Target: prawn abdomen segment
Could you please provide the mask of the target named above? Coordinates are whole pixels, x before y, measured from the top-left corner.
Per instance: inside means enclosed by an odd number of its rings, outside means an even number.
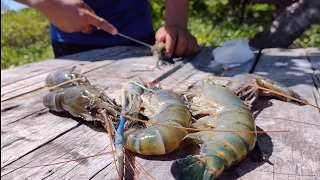
[[[49,74],[46,78],[45,81],[46,86],[52,89],[49,90],[51,91],[62,88],[68,88],[73,86],[82,85],[90,85],[90,83],[88,79],[82,74],[75,72],[74,73],[75,66],[70,69],[64,70],[59,70]],[[67,81],[71,81],[67,83],[62,85],[61,84],[66,82]],[[54,87],[58,85],[61,85],[57,87]],[[74,80],[77,79],[79,80]]]
[[[184,139],[181,144],[188,144],[192,147],[198,146],[199,150],[199,154],[176,160],[173,164],[171,169],[173,176],[177,179],[215,179],[221,175],[224,170],[237,163],[245,158],[248,152],[247,147],[242,139],[239,135],[231,133],[227,133],[215,134],[211,138],[203,137],[203,133],[188,134]],[[189,138],[191,136],[195,137],[195,134],[198,138],[199,139]],[[194,141],[192,142],[186,142],[188,141]]]
[[[188,131],[184,128],[190,127],[191,123],[191,115],[184,103],[180,98],[177,93],[169,90],[161,90],[156,92],[148,93],[142,95],[143,103],[146,107],[145,108],[153,114],[149,116],[149,121],[151,121],[151,125],[147,123],[147,128],[136,130],[132,129],[127,131],[123,134],[123,138],[124,146],[128,149],[134,152],[144,155],[161,155],[169,153],[179,148],[180,143],[184,136],[188,135]]]
[[[60,102],[61,102],[61,99],[63,94],[62,90],[58,90],[56,91],[50,92],[46,95],[44,96],[43,101],[44,106],[50,109],[51,110],[58,112],[62,112],[65,111],[63,107]]]
[[[124,146],[131,151],[139,154],[146,155],[163,155],[171,152],[179,148],[180,142],[187,133],[185,129],[178,130],[174,128],[170,128],[158,126],[152,126],[145,129],[135,130],[129,130],[124,133],[123,138]]]

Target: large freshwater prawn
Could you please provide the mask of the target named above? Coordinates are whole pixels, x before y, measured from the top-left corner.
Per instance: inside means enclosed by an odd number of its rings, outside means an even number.
[[[120,100],[122,108],[122,113],[126,114],[132,117],[136,118],[142,115],[148,119],[148,123],[144,124],[144,127],[138,126],[124,127],[126,120],[126,118],[122,116],[117,132],[115,140],[116,148],[118,159],[118,166],[120,170],[120,177],[122,180],[123,174],[123,152],[122,147],[124,147],[132,152],[144,155],[164,155],[170,153],[175,150],[178,149],[181,141],[188,132],[185,128],[191,127],[191,115],[183,100],[181,98],[178,93],[171,90],[167,90],[154,88],[147,88],[140,78],[135,78],[125,83],[120,95]],[[181,127],[178,129],[175,127]]]
[[[76,66],[74,66],[70,69],[63,70],[59,70],[49,74],[46,78],[45,81],[46,86],[48,87],[50,91],[53,91],[62,88],[66,88],[79,85],[90,85],[90,83],[87,77],[80,73],[75,71]]]
[[[188,134],[186,128],[190,127],[191,121],[191,116],[187,108],[177,92],[170,90],[152,90],[146,91],[140,88],[141,86],[130,86],[136,88],[135,91],[126,91],[127,97],[121,103],[125,109],[121,112],[131,116],[142,114],[150,119],[151,125],[146,124],[147,128],[124,128],[121,145],[133,152],[146,155],[162,155],[173,151],[179,148],[185,150],[187,146],[190,149],[185,154],[194,155],[185,158],[176,160],[172,167],[172,173],[176,179],[192,179],[196,178],[205,179],[214,179],[222,174],[224,170],[243,159],[254,146],[256,142],[256,137],[254,120],[250,111],[246,104],[240,98],[246,97],[245,101],[253,102],[252,97],[259,95],[264,95],[264,93],[259,93],[255,87],[249,90],[240,86],[233,87],[229,82],[228,87],[219,86],[206,79],[202,90],[203,94],[194,95],[189,102],[192,115],[203,117],[191,126],[199,129],[212,129],[217,132],[200,132]],[[73,105],[78,104],[81,110],[84,110],[85,114],[95,109],[93,105],[98,105],[99,103],[88,102],[82,104],[78,102]],[[88,88],[93,86],[75,84],[69,92],[77,95],[77,91],[70,91],[78,89],[78,95],[81,88],[88,93]],[[79,99],[86,97],[90,97],[87,99],[101,99],[101,91],[96,91],[97,96],[85,96],[81,95]],[[50,93],[62,96],[62,92],[70,87]],[[250,81],[260,82],[259,79],[254,79],[252,75]],[[57,103],[60,98],[53,98],[48,95],[49,99],[54,99]],[[130,84],[135,85],[141,83],[140,80]],[[293,91],[287,91],[287,94],[291,95]],[[122,94],[125,92],[123,87]]]
[[[292,96],[301,102],[307,102],[293,91],[287,88],[283,85],[269,79],[257,75],[245,74],[236,75],[226,86],[216,84],[211,80],[214,78],[208,78],[204,80],[200,94],[192,94],[189,102],[192,115],[199,118],[192,126],[201,132],[191,133],[184,137],[180,145],[180,153],[188,156],[177,160],[172,164],[171,172],[176,179],[217,179],[228,168],[244,159],[255,146],[257,141],[257,135],[256,126],[250,108],[259,96],[274,96],[286,101],[290,101]],[[253,83],[254,85],[248,84],[240,86],[239,81],[242,83]]]
[[[44,106],[56,112],[66,112],[70,113],[73,117],[81,118],[87,121],[98,121],[102,123],[105,128],[110,127],[111,129],[111,135],[115,135],[115,124],[117,124],[116,118],[118,115],[116,112],[120,110],[120,107],[116,105],[116,103],[104,93],[102,89],[90,84],[89,80],[82,74],[74,72],[75,67],[68,70],[62,70],[56,71],[48,75],[45,81],[50,90],[48,94],[44,96],[43,101]]]
[[[255,145],[256,139],[256,134],[250,132],[255,132],[256,130],[254,119],[247,105],[235,94],[225,87],[215,84],[207,78],[203,83],[202,93],[194,96],[190,101],[192,114],[195,116],[201,116],[201,118],[191,126],[201,129],[213,129],[218,132],[202,132],[191,133],[184,137],[179,149],[189,155],[185,158],[176,160],[172,166],[172,174],[177,179],[214,179],[220,176],[225,169],[242,160]],[[228,131],[226,132],[219,132],[220,131]]]
[[[162,155],[167,154],[179,148],[180,141],[189,133],[184,127],[188,128],[191,124],[191,114],[179,94],[171,90],[147,89],[140,78],[133,78],[123,84],[118,103],[122,105],[121,115],[130,115],[130,117],[139,117],[139,114],[148,118],[150,122],[156,124],[146,124],[144,128],[137,128],[137,126],[129,126],[130,122],[126,123],[126,119],[122,116],[118,127],[117,133],[113,121],[109,121],[105,124],[111,127],[111,135],[115,134],[115,144],[118,161],[118,165],[119,177],[123,176],[123,147],[133,152],[144,155]],[[89,81],[86,79],[80,83],[68,83],[73,80],[69,77],[70,71],[59,71],[49,75],[46,82],[52,82],[67,83],[68,86],[57,88],[45,96],[43,100],[44,105],[50,109],[57,112],[67,111],[72,115],[76,117],[80,117],[86,120],[99,120],[104,122],[106,115],[101,113],[102,109],[110,113],[114,120],[117,116],[118,109],[116,105],[112,106],[110,100],[106,95],[94,86],[89,84]],[[52,87],[57,86],[57,83],[51,83]],[[177,126],[183,128],[179,129],[170,126]],[[83,78],[83,75],[79,74],[77,76]]]

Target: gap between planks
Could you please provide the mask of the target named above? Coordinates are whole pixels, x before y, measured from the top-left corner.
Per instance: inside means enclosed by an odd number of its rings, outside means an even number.
[[[184,63],[186,62],[183,61],[176,64],[179,66]],[[171,70],[172,70],[172,66],[166,69],[168,70],[166,71]],[[29,154],[27,151],[26,154]],[[150,60],[149,61],[151,64]],[[128,61],[127,59],[126,61]],[[97,70],[96,68],[95,70]],[[128,67],[127,66],[127,68],[128,68]],[[130,68],[130,67],[129,66],[129,68]],[[32,150],[31,149],[31,151],[32,151]],[[18,157],[18,159],[19,159],[19,158]]]
[[[27,79],[23,79],[9,85],[1,88],[1,102],[16,98],[29,93],[43,89],[46,86],[44,81],[48,74],[58,69],[51,69],[49,72],[47,71],[39,75],[31,77]],[[69,69],[74,66],[78,66],[76,70],[82,69],[81,73],[85,73],[96,70],[116,61],[110,58],[116,58],[118,59],[128,54],[133,53],[132,51],[137,51],[137,50],[141,51],[145,50],[144,48],[140,49],[136,48],[125,48],[120,51],[111,52],[107,53],[103,52],[103,51],[96,55],[104,60],[99,61],[88,63],[89,62],[83,63],[81,60],[80,63],[74,63],[68,66],[63,69]],[[69,63],[69,60],[63,60],[52,60],[57,64],[61,64],[65,62]],[[65,57],[70,59],[74,56],[76,57],[80,55],[77,54],[71,56]],[[31,68],[36,68],[33,66],[37,66],[37,64],[32,64],[28,66]],[[107,54],[107,56],[101,57],[103,54]],[[81,56],[84,53],[80,53]]]

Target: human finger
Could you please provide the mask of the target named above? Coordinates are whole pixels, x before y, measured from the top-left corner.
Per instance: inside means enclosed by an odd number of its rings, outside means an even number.
[[[195,46],[194,48],[194,44],[193,44],[189,42],[188,43],[187,47],[184,53],[184,56],[191,56],[193,54]]]
[[[186,56],[191,56],[197,54],[199,48],[197,42],[197,41],[192,38],[188,43],[188,45],[189,45],[187,50],[186,51]]]
[[[92,26],[89,25],[87,26],[82,27],[81,32],[85,34],[90,34],[94,31],[93,30]]]
[[[166,35],[167,33],[164,27],[163,27],[159,29],[156,34],[155,37],[158,42],[164,42],[166,39]]]
[[[187,49],[188,47],[187,38],[189,37],[185,36],[182,36],[184,35],[180,36],[178,34],[178,38],[176,43],[177,43],[176,47],[174,51],[176,56],[182,56],[186,53],[188,52],[185,52],[189,49]]]
[[[171,31],[167,31],[165,42],[166,42],[166,47],[167,55],[170,59],[171,58],[174,52],[175,48],[175,46],[177,38],[177,31],[173,31],[175,30]]]
[[[118,30],[111,24],[102,18],[101,18],[94,14],[90,12],[87,12],[86,18],[86,22],[89,24],[101,29],[113,35],[114,35],[118,34]]]
[[[200,48],[196,38],[194,36],[193,38],[193,43],[191,44],[194,44],[193,53],[196,54],[198,53]]]

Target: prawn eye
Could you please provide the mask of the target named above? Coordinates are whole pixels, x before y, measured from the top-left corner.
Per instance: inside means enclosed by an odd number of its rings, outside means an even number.
[[[91,111],[91,107],[92,106],[88,105],[86,107],[85,105],[85,110],[90,111]]]

